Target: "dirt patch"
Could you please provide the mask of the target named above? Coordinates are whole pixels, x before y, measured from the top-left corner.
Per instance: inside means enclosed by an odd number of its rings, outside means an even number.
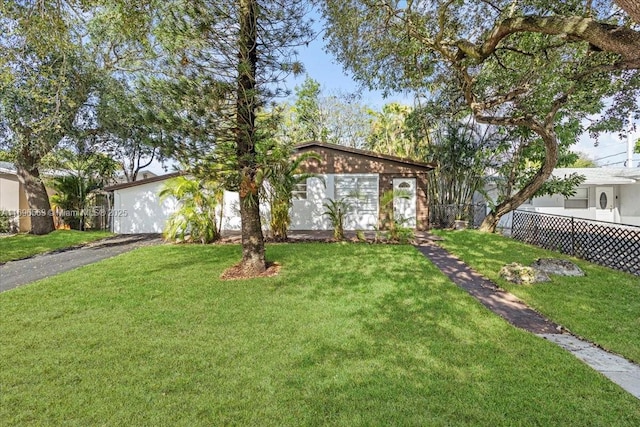
[[[241,264],[237,264],[231,267],[226,270],[221,274],[220,279],[225,280],[236,280],[249,279],[263,277],[272,277],[278,275],[281,267],[280,263],[274,262],[267,262],[267,267],[265,271],[259,274],[247,274],[247,272],[242,269]]]

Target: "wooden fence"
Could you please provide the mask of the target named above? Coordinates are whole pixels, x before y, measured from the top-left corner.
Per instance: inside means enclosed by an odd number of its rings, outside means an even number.
[[[571,217],[516,210],[513,214],[512,238],[548,249],[555,250],[605,266],[640,276],[640,227]]]

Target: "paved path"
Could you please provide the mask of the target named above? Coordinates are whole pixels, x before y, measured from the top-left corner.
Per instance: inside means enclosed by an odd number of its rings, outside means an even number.
[[[80,248],[59,251],[47,254],[37,255],[27,259],[8,262],[0,266],[0,292],[6,291],[22,285],[67,271],[130,251],[141,246],[161,243],[160,238],[156,235],[128,235],[113,237],[90,243]]]
[[[455,283],[468,292],[485,306],[499,315],[515,326],[531,332],[560,346],[620,386],[634,396],[640,400],[640,367],[617,355],[608,352],[586,341],[580,339],[566,332],[562,326],[555,324],[519,300],[512,294],[501,289],[495,284],[470,268],[460,260],[432,242],[426,241],[415,247],[429,259],[446,275]]]

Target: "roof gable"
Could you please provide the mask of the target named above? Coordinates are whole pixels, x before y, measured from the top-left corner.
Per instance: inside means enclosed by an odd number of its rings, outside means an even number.
[[[425,173],[431,171],[435,168],[434,164],[420,162],[409,159],[381,154],[370,151],[333,144],[318,142],[309,142],[295,146],[296,153],[316,152],[321,160],[310,159],[305,162],[303,167],[312,173]]]
[[[309,173],[388,173],[411,174],[425,173],[434,169],[435,165],[407,159],[339,145],[317,142],[310,142],[295,146],[296,153],[317,152],[322,160],[308,159],[303,166]],[[185,174],[184,170],[145,179],[105,187],[104,191],[111,191],[134,187],[150,183],[162,181]]]
[[[164,181],[165,180],[183,175],[184,175],[184,171],[179,171],[161,175],[152,177],[131,182],[127,182],[108,186],[103,189],[105,191],[111,191],[134,187],[151,183]]]

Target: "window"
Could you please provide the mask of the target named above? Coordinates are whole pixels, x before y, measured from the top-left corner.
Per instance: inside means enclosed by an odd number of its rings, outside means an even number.
[[[377,215],[378,209],[378,180],[377,176],[345,175],[335,177],[335,200],[347,199],[359,214],[370,214]]]
[[[565,199],[564,206],[567,209],[587,209],[589,206],[588,188],[578,188],[573,196],[568,197],[570,198]]]
[[[293,191],[292,192],[292,196],[293,200],[307,200],[307,180],[305,180],[301,182],[296,184]]]

